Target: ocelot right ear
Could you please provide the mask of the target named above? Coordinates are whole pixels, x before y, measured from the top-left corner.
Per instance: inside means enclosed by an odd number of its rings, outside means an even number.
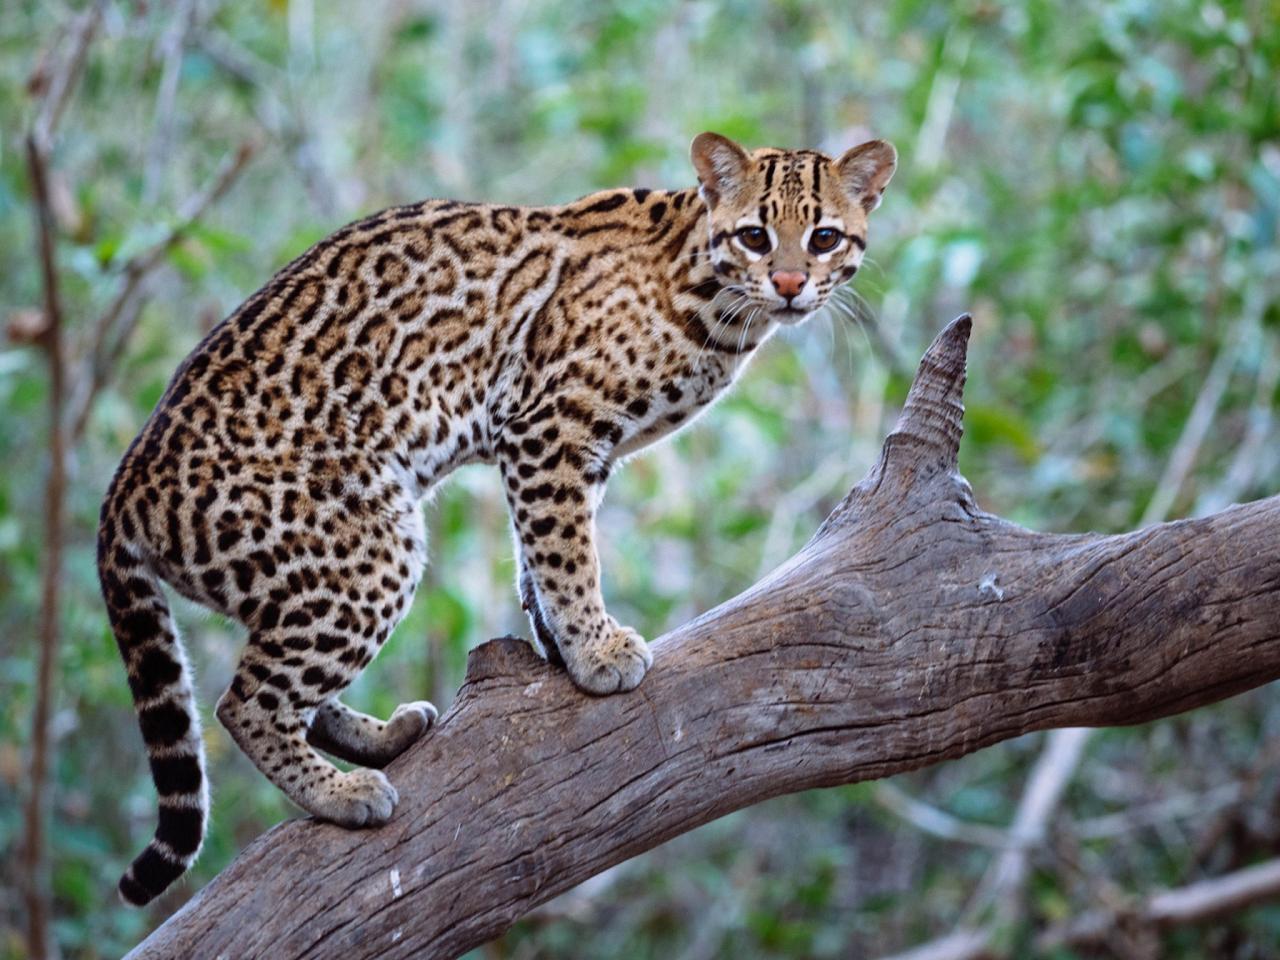
[[[895,172],[897,163],[897,153],[892,144],[881,140],[873,140],[850,149],[837,160],[836,167],[845,190],[850,199],[858,203],[869,213],[878,207],[884,190]]]
[[[731,199],[745,184],[750,166],[750,160],[745,150],[732,140],[713,132],[703,132],[693,139],[691,146],[691,159],[699,178],[702,196],[708,207],[713,208],[723,199]]]

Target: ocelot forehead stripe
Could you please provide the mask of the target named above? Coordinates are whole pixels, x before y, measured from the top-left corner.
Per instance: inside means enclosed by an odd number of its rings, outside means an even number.
[[[765,180],[764,184],[766,197],[772,186],[778,160],[776,156],[770,157],[766,165],[765,172]]]
[[[825,155],[815,151],[797,151],[790,153],[763,151],[760,159],[763,171],[762,186],[757,203],[757,212],[761,225],[789,221],[817,225],[823,217],[822,186],[822,167],[831,160]]]

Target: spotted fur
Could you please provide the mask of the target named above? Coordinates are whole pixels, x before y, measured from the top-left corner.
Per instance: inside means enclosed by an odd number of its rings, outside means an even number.
[[[704,133],[692,147],[701,188],[673,191],[613,190],[560,207],[524,208],[432,201],[387,210],[339,230],[296,259],[209,334],[184,361],[115,475],[103,505],[98,545],[100,578],[112,627],[125,662],[160,802],[159,829],[119,883],[125,901],[142,905],[166,888],[197,857],[209,808],[201,738],[188,669],[160,583],[247,626],[249,640],[216,715],[259,769],[304,810],[351,828],[385,822],[398,797],[379,769],[430,728],[436,712],[428,703],[403,704],[387,722],[353,712],[337,699],[376,653],[410,604],[427,556],[421,501],[452,469],[472,461],[497,464],[509,503],[519,561],[518,589],[541,647],[586,691],[603,694],[635,688],[652,661],[644,640],[605,612],[593,522],[610,471],[623,458],[688,423],[729,385],[758,346],[781,324],[794,323],[823,304],[833,287],[854,275],[865,247],[867,218],[895,164],[891,146],[876,141],[835,160],[813,151],[744,150],[724,138]],[[823,223],[837,224],[842,240],[834,250],[814,253],[807,238]],[[770,252],[744,247],[742,225],[755,223],[772,239]],[[341,773],[318,750],[360,765]],[[772,278],[785,274],[795,294],[783,295]]]

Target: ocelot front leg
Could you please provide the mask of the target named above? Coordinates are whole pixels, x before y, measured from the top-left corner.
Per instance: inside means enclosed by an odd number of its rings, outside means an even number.
[[[521,556],[521,593],[534,628],[545,647],[557,649],[576,685],[598,695],[635,688],[653,661],[648,646],[635,630],[621,625],[605,610],[595,538],[595,513],[603,493],[608,452],[607,437],[598,437],[590,424],[562,419],[540,430],[519,423],[508,426],[513,437],[499,461]],[[548,645],[542,634],[549,634],[554,643]]]
[[[559,650],[555,639],[542,614],[532,572],[526,567],[522,554],[518,561],[520,568],[518,587],[522,608],[529,618],[536,639],[542,647],[548,662],[558,666],[565,666],[565,661]]]

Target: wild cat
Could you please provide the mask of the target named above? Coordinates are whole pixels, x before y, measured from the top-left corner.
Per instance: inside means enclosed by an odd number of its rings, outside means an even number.
[[[894,147],[874,140],[833,158],[813,150],[745,149],[715,133],[702,133],[691,146],[699,187],[673,191],[630,189],[604,191],[563,206],[522,208],[435,200],[389,209],[343,228],[302,254],[212,331],[182,364],[110,484],[101,515],[98,552],[102,592],[128,675],[161,804],[156,836],[119,881],[126,902],[145,905],[188,869],[203,843],[209,804],[201,737],[188,668],[160,583],[245,624],[249,640],[216,715],[256,766],[302,809],[350,828],[385,823],[399,797],[379,769],[426,732],[437,714],[429,702],[405,703],[385,722],[351,710],[337,698],[375,654],[405,612],[427,559],[421,500],[454,468],[474,461],[497,464],[509,504],[519,561],[518,590],[539,642],[581,689],[600,695],[635,688],[652,662],[645,641],[605,611],[594,533],[594,515],[614,464],[685,425],[724,392],[757,349],[777,328],[802,322],[857,272],[866,247],[868,219],[897,166]],[[361,765],[341,772],[317,750]]]

